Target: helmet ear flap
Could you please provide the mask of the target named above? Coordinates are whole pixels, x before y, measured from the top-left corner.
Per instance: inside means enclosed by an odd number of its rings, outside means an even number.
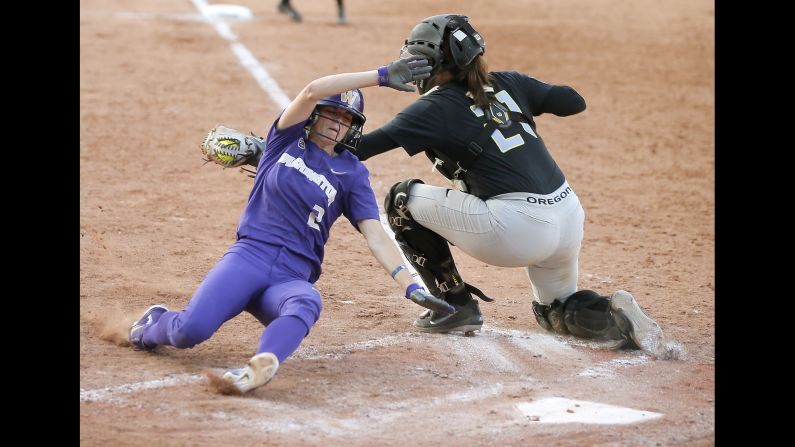
[[[311,129],[317,121],[319,117],[319,113],[317,105],[310,115],[310,117],[305,126],[304,125],[305,136],[307,139],[309,138]]]
[[[459,68],[463,68],[469,65],[477,56],[485,53],[485,41],[479,33],[478,34],[466,19],[450,21],[452,26],[448,35],[448,47],[455,65]]]

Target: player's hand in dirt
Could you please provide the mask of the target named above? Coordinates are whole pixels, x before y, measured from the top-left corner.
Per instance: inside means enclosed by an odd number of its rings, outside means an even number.
[[[416,284],[412,284],[407,288],[406,297],[410,300],[419,305],[440,314],[446,315],[455,313],[456,309],[450,304],[445,301],[434,296]]]

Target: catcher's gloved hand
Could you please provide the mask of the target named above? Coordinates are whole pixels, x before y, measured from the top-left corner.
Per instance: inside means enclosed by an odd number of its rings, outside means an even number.
[[[264,139],[255,135],[249,136],[244,135],[236,130],[218,125],[209,132],[201,144],[201,149],[207,160],[211,161],[224,167],[237,167],[251,162],[258,159],[264,145]]]
[[[417,284],[413,283],[406,288],[406,298],[421,306],[443,315],[452,314],[456,312],[456,309],[450,304],[445,301],[438,298],[426,291]]]
[[[413,55],[406,58],[402,58],[394,61],[389,64],[378,69],[379,79],[379,86],[386,86],[397,90],[409,92],[415,91],[415,87],[404,85],[407,83],[428,78],[432,69],[429,65],[427,60],[419,55]]]

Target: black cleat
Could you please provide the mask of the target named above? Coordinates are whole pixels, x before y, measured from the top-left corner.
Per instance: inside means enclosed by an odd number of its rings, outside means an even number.
[[[457,312],[451,315],[443,315],[430,311],[425,312],[414,322],[414,326],[426,332],[443,333],[454,331],[462,331],[466,333],[482,329],[483,319],[477,300],[473,299],[465,306],[453,305],[456,308]]]

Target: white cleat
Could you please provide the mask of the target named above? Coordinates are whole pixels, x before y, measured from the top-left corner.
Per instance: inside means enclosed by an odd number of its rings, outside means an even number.
[[[264,385],[268,383],[277,372],[279,365],[278,357],[271,353],[267,352],[253,356],[245,368],[229,371],[224,374],[222,377],[236,387],[240,392],[244,393]]]
[[[612,310],[626,317],[630,324],[629,335],[638,347],[647,353],[656,357],[659,356],[663,348],[663,332],[659,325],[652,319],[645,314],[639,306],[633,296],[628,292],[620,290],[614,293],[611,298],[611,306]]]

